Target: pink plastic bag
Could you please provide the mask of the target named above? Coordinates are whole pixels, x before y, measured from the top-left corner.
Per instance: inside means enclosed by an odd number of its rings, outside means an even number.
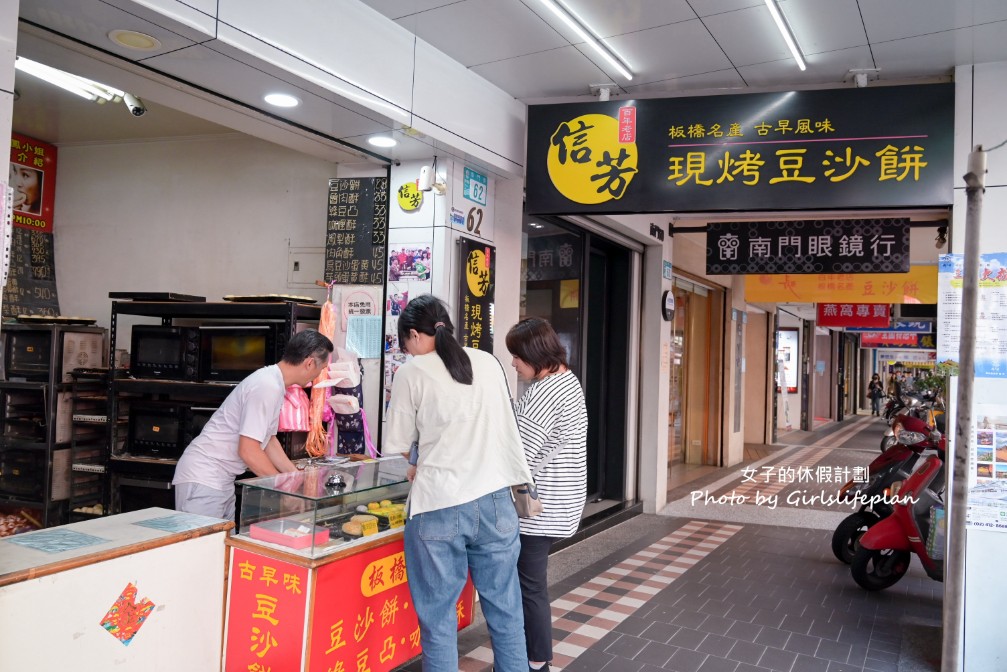
[[[291,385],[286,391],[283,405],[279,417],[278,431],[293,431],[306,432],[310,431],[309,413],[310,409],[310,401],[304,389],[298,385]]]

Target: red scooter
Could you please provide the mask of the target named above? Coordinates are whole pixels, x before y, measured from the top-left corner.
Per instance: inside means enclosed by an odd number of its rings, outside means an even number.
[[[944,435],[932,430],[924,420],[911,416],[905,416],[896,442],[869,464],[867,482],[848,481],[841,489],[839,495],[842,501],[860,505],[858,510],[847,517],[837,526],[832,538],[832,550],[837,559],[847,564],[852,562],[860,537],[875,524],[893,513],[889,498],[894,484],[909,477],[923,452],[934,449],[943,460],[945,445]]]
[[[890,587],[900,580],[909,569],[912,553],[918,555],[927,574],[934,580],[943,581],[944,560],[931,557],[927,550],[927,539],[930,532],[930,509],[935,505],[943,505],[944,463],[940,458],[933,456],[927,458],[916,472],[907,479],[898,494],[901,503],[894,504],[892,515],[877,523],[861,536],[851,566],[851,573],[855,581],[866,590],[875,591]]]

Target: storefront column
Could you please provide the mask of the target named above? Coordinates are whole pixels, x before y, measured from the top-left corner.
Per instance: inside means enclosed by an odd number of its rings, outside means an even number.
[[[639,496],[643,503],[645,513],[655,513],[661,510],[667,502],[668,427],[671,355],[671,323],[664,320],[660,309],[664,292],[672,290],[672,281],[664,278],[662,274],[665,259],[671,260],[672,240],[669,235],[662,245],[647,245],[643,255],[643,274],[640,377],[638,474],[640,486]]]

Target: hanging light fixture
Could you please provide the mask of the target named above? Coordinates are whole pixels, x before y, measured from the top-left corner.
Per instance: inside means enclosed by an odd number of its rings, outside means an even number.
[[[801,71],[806,70],[806,65],[803,57],[791,30],[777,5],[776,0],[765,0],[765,3],[796,62]]]

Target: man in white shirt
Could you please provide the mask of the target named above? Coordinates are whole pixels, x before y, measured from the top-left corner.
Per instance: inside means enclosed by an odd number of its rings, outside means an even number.
[[[330,339],[314,330],[305,330],[292,337],[285,347],[281,361],[274,365],[263,367],[240,382],[214,413],[201,432],[186,448],[176,467],[174,478],[176,510],[232,520],[235,512],[234,480],[248,469],[259,476],[296,471],[295,467],[284,452],[276,436],[279,418],[287,386],[295,385],[306,386],[326,367],[333,348]]]

